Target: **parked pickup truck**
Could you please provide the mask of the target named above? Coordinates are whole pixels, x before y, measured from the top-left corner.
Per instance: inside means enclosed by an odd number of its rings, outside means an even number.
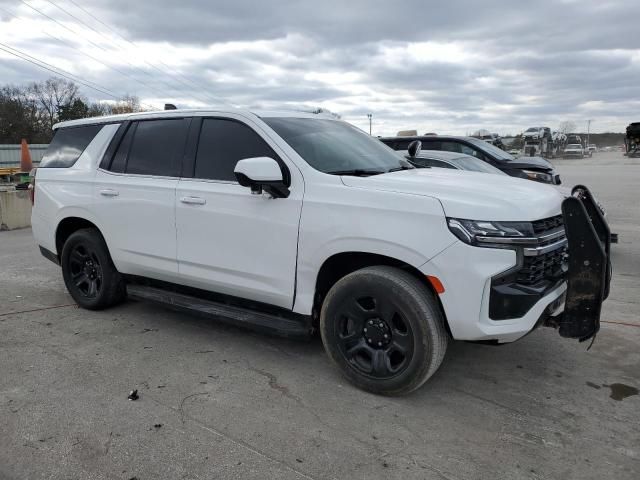
[[[608,245],[600,215],[594,213],[587,188],[566,199],[552,187],[506,176],[434,169],[417,169],[381,142],[343,121],[302,113],[174,110],[79,120],[56,124],[54,137],[33,181],[33,233],[43,255],[60,265],[68,292],[82,308],[103,309],[124,301],[126,297],[159,302],[168,306],[283,335],[306,338],[318,329],[328,355],[354,385],[381,394],[403,394],[418,388],[439,368],[451,339],[500,343],[517,340],[544,322],[558,327],[562,336],[587,339],[598,331],[600,307],[608,284]]]

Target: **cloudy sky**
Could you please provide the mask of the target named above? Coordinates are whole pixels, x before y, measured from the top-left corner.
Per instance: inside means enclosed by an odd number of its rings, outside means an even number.
[[[592,119],[592,131],[622,131],[630,121],[640,121],[640,30],[637,0],[494,1],[452,0],[445,2],[370,0],[266,0],[153,0],[0,0],[0,83],[22,83],[46,78],[53,74],[5,51],[64,70],[102,91],[81,87],[91,100],[108,100],[126,93],[137,95],[149,107],[171,102],[183,107],[226,104],[251,108],[296,108],[323,107],[340,114],[344,119],[368,131],[367,113],[373,113],[373,135],[395,134],[400,129],[461,134],[484,128],[504,134],[517,133],[535,124],[556,128],[561,121],[574,121],[579,130],[586,130],[586,119]]]

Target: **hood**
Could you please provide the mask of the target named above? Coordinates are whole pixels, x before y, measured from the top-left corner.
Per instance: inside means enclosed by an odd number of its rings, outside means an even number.
[[[349,187],[396,192],[411,195],[429,196],[440,201],[447,216],[466,219],[500,221],[533,221],[561,214],[561,203],[564,196],[551,186],[528,180],[506,176],[464,171],[441,169],[413,169],[366,177],[345,176],[341,177],[344,184]]]
[[[547,160],[541,157],[537,156],[522,156],[508,162],[501,164],[502,168],[517,169],[535,169],[540,170],[549,171],[554,169],[553,165]]]

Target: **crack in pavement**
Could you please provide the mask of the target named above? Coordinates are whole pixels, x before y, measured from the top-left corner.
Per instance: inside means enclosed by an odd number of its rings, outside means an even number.
[[[77,304],[73,303],[74,304],[67,304],[50,306],[27,310],[10,312],[0,313],[0,317],[12,315],[17,315],[25,313],[29,313],[42,311],[55,309],[69,307],[76,307],[77,309]]]

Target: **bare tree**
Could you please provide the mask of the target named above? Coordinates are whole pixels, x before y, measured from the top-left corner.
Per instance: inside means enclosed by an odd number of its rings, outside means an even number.
[[[574,122],[570,121],[565,121],[561,122],[558,128],[558,131],[565,134],[571,133],[575,131],[576,125]]]
[[[57,121],[62,108],[67,107],[80,98],[79,87],[71,81],[55,77],[53,77],[43,82],[34,82],[29,86],[28,91],[35,99],[44,115],[49,128],[51,128]]]
[[[118,101],[114,104],[110,105],[108,110],[110,114],[117,114],[132,113],[142,111],[144,110],[141,108],[139,98],[136,96],[126,94],[122,99]]]

